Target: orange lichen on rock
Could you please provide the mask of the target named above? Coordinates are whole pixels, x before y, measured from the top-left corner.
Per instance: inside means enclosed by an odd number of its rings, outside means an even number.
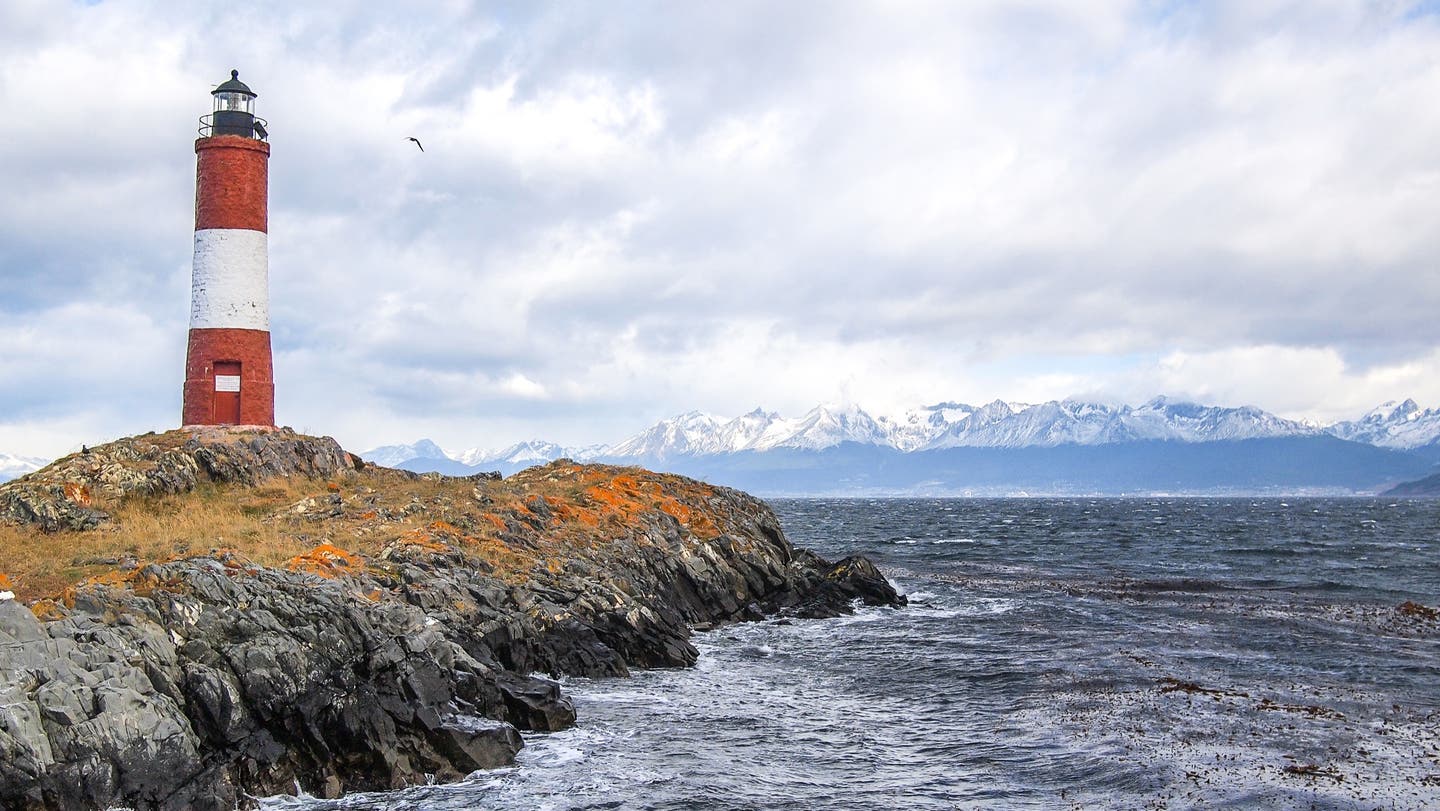
[[[163,585],[159,577],[142,569],[135,572],[130,579],[132,590],[139,596],[147,596],[153,593],[157,587]],[[180,584],[170,584],[176,586]]]
[[[621,474],[592,483],[585,491],[585,495],[599,506],[600,514],[608,520],[617,520],[628,523],[649,509],[649,500],[640,483],[635,476],[628,474]]]
[[[84,507],[88,507],[92,505],[93,501],[91,494],[88,488],[83,484],[75,482],[65,482],[62,486],[63,492],[66,499],[79,505]]]
[[[505,580],[527,580],[524,572],[533,564],[534,554],[531,550],[518,551],[502,540],[483,534],[468,532],[444,520],[434,520],[422,527],[409,530],[396,539],[393,543],[428,552],[439,554],[458,552],[482,561],[489,565],[493,574]],[[488,520],[498,532],[506,529],[505,521],[495,514],[487,513],[479,516]]]
[[[443,553],[451,551],[451,545],[445,542],[446,537],[455,538],[461,534],[456,528],[442,521],[435,521],[425,527],[409,530],[401,535],[397,542],[412,547],[418,548],[428,552],[437,553]]]
[[[551,523],[557,524],[576,523],[592,529],[600,524],[601,517],[595,510],[584,507],[572,501],[564,500],[555,497],[545,496],[544,501],[551,510],[555,517]]]
[[[709,539],[722,534],[712,518],[704,512],[692,508],[688,502],[700,502],[708,493],[709,488],[701,485],[695,488],[700,492],[679,492],[688,499],[683,500],[657,480],[640,481],[634,474],[623,473],[595,481],[585,491],[586,497],[600,506],[602,515],[609,519],[630,523],[643,514],[657,509],[674,518],[695,536]]]
[[[672,498],[662,502],[659,509],[672,516],[695,535],[705,538],[713,538],[723,534],[707,514],[693,509],[686,503]]]
[[[67,614],[61,604],[50,598],[42,598],[30,606],[32,612],[38,620],[45,622],[63,618]]]
[[[293,557],[284,564],[287,569],[316,575],[328,579],[360,572],[364,569],[364,561],[359,556],[328,543],[324,543],[300,555]]]
[[[526,491],[540,490],[539,496],[550,513],[549,533],[575,538],[588,536],[594,541],[596,528],[603,526],[618,536],[631,534],[626,528],[637,528],[662,513],[671,517],[689,534],[705,541],[725,534],[720,525],[726,520],[710,507],[717,492],[712,486],[681,477],[630,468],[575,464],[567,461],[524,471],[508,480]]]
[[[88,577],[81,581],[81,585],[101,585],[119,587],[133,583],[136,575],[133,571],[110,570]]]

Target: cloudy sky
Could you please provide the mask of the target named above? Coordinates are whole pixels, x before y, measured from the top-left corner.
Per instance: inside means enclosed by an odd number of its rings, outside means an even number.
[[[729,416],[761,406],[793,416],[823,400],[886,412],[937,401],[1042,400],[1072,396],[1136,403],[1161,393],[1324,421],[1353,417],[1388,398],[1440,402],[1440,2],[1356,0],[877,2],[330,3],[5,0],[0,22],[0,451],[41,456],[178,423],[189,301],[196,117],[210,110],[210,88],[238,67],[271,127],[270,263],[278,421],[361,448],[427,436],[457,449],[536,437],[568,443],[614,442],[660,418],[695,408]]]

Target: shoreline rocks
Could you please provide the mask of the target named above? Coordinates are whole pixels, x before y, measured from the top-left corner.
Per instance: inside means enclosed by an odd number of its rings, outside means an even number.
[[[767,616],[826,617],[850,612],[853,603],[902,606],[903,601],[868,560],[852,557],[834,564],[789,545],[769,507],[744,493],[637,470],[589,467],[561,461],[504,481],[429,480],[439,486],[474,487],[467,505],[407,531],[369,556],[326,543],[282,567],[259,565],[229,552],[147,564],[88,581],[31,608],[11,599],[0,606],[0,808],[230,809],[252,797],[303,790],[325,797],[463,776],[510,762],[522,744],[518,730],[560,730],[575,723],[575,710],[555,682],[529,674],[623,676],[633,667],[687,666],[696,660],[690,630]],[[244,488],[278,475],[332,478],[351,475],[362,466],[331,441],[275,432],[161,446],[115,463],[137,475],[108,475],[110,499],[189,490],[204,480]],[[109,468],[75,456],[19,485],[37,528],[67,511],[33,495],[107,486],[75,474]],[[340,522],[362,507],[335,492],[315,522]],[[356,519],[388,511],[399,526],[413,517],[379,504]]]

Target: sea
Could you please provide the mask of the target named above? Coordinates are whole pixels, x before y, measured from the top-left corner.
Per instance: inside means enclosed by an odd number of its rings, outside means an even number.
[[[529,734],[514,767],[474,774],[464,782],[335,799],[271,798],[269,809],[1109,809],[1440,809],[1440,621],[1426,609],[1440,606],[1440,501],[1382,499],[817,499],[772,501],[790,540],[830,558],[868,554],[910,599],[905,609],[860,607],[853,616],[822,620],[768,620],[696,634],[701,659],[693,668],[641,671],[626,679],[563,679],[580,717],[572,730]]]

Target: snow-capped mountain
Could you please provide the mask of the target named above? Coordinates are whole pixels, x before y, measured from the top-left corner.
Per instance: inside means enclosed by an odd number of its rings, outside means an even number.
[[[571,450],[552,442],[535,440],[520,442],[499,450],[474,448],[456,454],[453,459],[466,465],[479,466],[500,464],[517,465],[529,465],[540,464],[573,454]]]
[[[819,450],[848,442],[870,445],[889,445],[889,432],[877,420],[857,406],[821,406],[815,408],[796,420],[774,419],[756,439],[738,450],[750,450],[763,451],[784,448]]]
[[[1373,409],[1358,420],[1337,423],[1324,430],[1329,433],[1340,438],[1388,448],[1411,449],[1440,442],[1440,408],[1421,409],[1413,399],[1407,399],[1402,402],[1389,401]]]
[[[721,446],[729,451],[737,450],[751,446],[782,417],[776,412],[767,412],[757,406],[755,410],[722,424],[717,433]]]
[[[787,419],[759,408],[735,419],[726,419],[695,410],[660,422],[640,433],[615,445],[594,450],[595,456],[623,459],[657,459],[730,453],[747,450],[766,451],[781,448],[819,450],[847,442],[875,445],[889,445],[892,429],[856,406],[829,406],[821,405],[798,418]]]
[[[1126,414],[1120,419],[1136,439],[1176,439],[1189,442],[1219,441],[1288,436],[1310,436],[1320,432],[1312,425],[1279,417],[1252,406],[1230,408],[1209,406],[1158,397]]]
[[[725,423],[721,419],[699,411],[691,411],[660,422],[646,430],[605,450],[607,456],[662,459],[682,455],[700,455],[726,452],[733,449],[725,446],[725,434],[721,430]]]
[[[378,447],[360,454],[363,459],[382,466],[392,467],[414,459],[442,459],[451,458],[439,446],[429,439],[422,439],[414,443]]]
[[[1020,448],[1111,445],[1155,439],[1186,443],[1325,435],[1393,449],[1409,449],[1440,441],[1440,409],[1421,410],[1412,400],[1385,404],[1356,421],[1320,427],[1279,417],[1252,406],[1220,407],[1158,397],[1137,407],[1072,400],[1027,404],[997,400],[979,407],[947,401],[893,415],[873,416],[856,405],[822,405],[792,419],[760,408],[732,419],[695,410],[664,420],[617,444],[575,448],[542,441],[525,441],[497,451],[477,449],[448,455],[431,441],[377,448],[363,456],[381,464],[399,464],[411,459],[446,459],[477,469],[496,467],[515,469],[560,458],[649,462],[783,449],[821,451],[849,442],[906,453],[961,448]]]
[[[1146,440],[1198,442],[1316,434],[1313,427],[1278,417],[1251,406],[1235,408],[1208,406],[1158,397],[1138,407],[1118,406],[1069,400],[1030,405],[993,402],[955,420],[920,449],[938,449],[956,447],[1052,447],[1065,444],[1094,445]]]
[[[904,453],[925,448],[935,441],[953,425],[964,421],[978,411],[975,407],[959,403],[945,402],[917,409],[913,409],[896,416],[881,416],[876,419],[888,431],[891,445]]]
[[[360,454],[363,459],[384,466],[399,466],[414,460],[438,460],[454,462],[460,465],[478,468],[495,465],[521,467],[544,463],[561,457],[593,458],[604,450],[603,446],[574,449],[564,447],[552,442],[533,440],[521,442],[500,449],[474,448],[457,452],[446,451],[431,440],[423,439],[413,443],[378,447]]]
[[[694,411],[662,422],[631,438],[601,452],[606,457],[660,459],[741,451],[766,451],[784,448],[819,451],[846,442],[892,448],[903,452],[961,447],[1051,447],[1064,444],[1092,445],[1151,439],[1195,442],[1315,434],[1317,429],[1277,417],[1252,407],[1222,408],[1157,398],[1137,408],[1066,400],[1032,405],[995,401],[980,407],[956,403],[941,403],[892,416],[874,417],[857,406],[818,406],[800,418],[788,419],[759,409],[731,421]]]
[[[48,460],[32,457],[18,456],[0,452],[0,482],[7,481],[37,470],[50,462]]]

